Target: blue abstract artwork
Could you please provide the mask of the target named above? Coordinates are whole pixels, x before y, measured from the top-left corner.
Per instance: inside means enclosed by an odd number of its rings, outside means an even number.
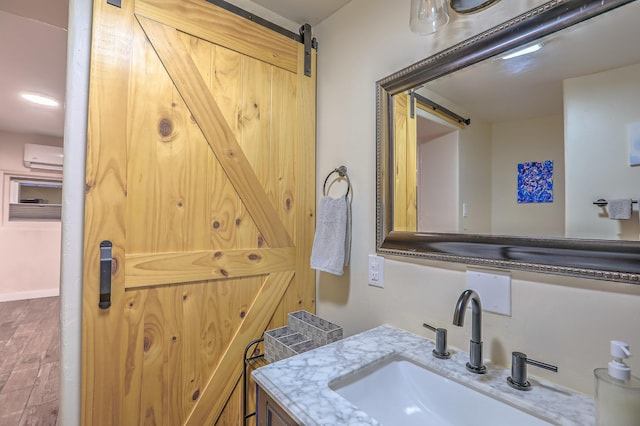
[[[518,184],[517,203],[548,203],[553,202],[553,160],[548,160],[541,162],[531,162],[521,163],[517,165],[518,173]]]

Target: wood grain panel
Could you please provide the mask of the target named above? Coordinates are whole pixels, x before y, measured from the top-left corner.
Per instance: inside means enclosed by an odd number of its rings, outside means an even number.
[[[209,324],[206,306],[208,287],[216,284],[206,283],[184,285],[182,294],[183,316],[183,339],[185,343],[184,347],[183,360],[184,367],[182,372],[181,385],[184,390],[181,396],[186,402],[181,413],[181,419],[185,419],[195,404],[194,396],[203,388],[210,371],[208,364],[208,348],[212,343],[214,337],[205,332]]]
[[[139,21],[161,60],[186,103],[227,175],[249,211],[259,230],[272,247],[287,247],[293,245],[287,231],[279,220],[277,213],[269,201],[267,196],[261,188],[261,184],[242,151],[233,133],[226,122],[202,78],[198,78],[196,67],[174,29],[139,16]]]
[[[416,157],[417,147],[417,138],[416,119],[410,117],[410,96],[404,93],[393,96],[394,108],[394,186],[393,190],[394,202],[393,229],[399,231],[417,231],[417,197],[416,193],[417,167]],[[414,206],[407,209],[406,206]]]
[[[270,160],[276,167],[271,167],[274,189],[274,204],[277,208],[281,221],[293,236],[295,241],[295,228],[297,211],[296,182],[296,170],[297,164],[296,160],[297,126],[291,126],[289,122],[291,117],[297,117],[297,105],[298,79],[296,75],[273,67],[272,74],[272,88],[270,136],[271,155]]]
[[[271,142],[272,88],[272,77],[273,67],[257,60],[250,58],[246,58],[243,63],[243,101],[240,113],[240,125],[242,129],[242,138],[239,143],[271,205],[276,206],[274,190],[275,180],[273,176],[278,166],[273,160],[273,146]]]
[[[166,348],[163,368],[166,372],[166,378],[162,385],[167,396],[165,403],[168,412],[163,424],[172,425],[182,425],[187,402],[186,396],[188,391],[183,380],[186,367],[183,356],[187,347],[195,343],[186,340],[184,318],[184,309],[181,298],[184,285],[175,285],[156,289],[160,299],[164,315],[164,328],[166,335]]]
[[[295,176],[295,220],[294,231],[296,251],[296,276],[273,315],[268,328],[276,328],[287,324],[287,313],[301,309],[315,313],[315,271],[310,269],[309,265],[315,229],[315,178],[316,174],[315,165],[315,106],[316,84],[315,79],[304,76],[303,65],[301,62],[296,84],[296,109],[297,135],[294,152]],[[317,60],[316,53],[312,52],[312,75],[315,75]]]
[[[146,310],[149,316],[146,320],[144,341],[145,363],[131,365],[144,365],[144,375],[151,389],[139,388],[144,395],[145,402],[134,408],[143,410],[146,424],[183,424],[185,418],[194,405],[198,395],[213,369],[210,361],[220,359],[262,283],[261,279],[250,278],[241,280],[226,280],[214,283],[198,283],[147,290],[135,290],[127,293],[133,295],[132,302],[140,295],[152,295]],[[140,424],[133,413],[132,417],[127,416],[128,424]],[[131,395],[131,405],[136,401],[135,395]],[[164,378],[154,383],[152,378]]]
[[[212,247],[219,249],[226,249],[234,247],[260,247],[266,244],[259,244],[259,231],[234,189],[216,158],[212,154],[211,159],[215,164],[214,174],[210,180],[212,186],[211,209],[211,237]],[[213,45],[212,50],[211,75],[210,86],[213,97],[230,128],[238,141],[242,140],[242,129],[239,124],[241,116],[240,112],[243,93],[243,65],[246,60],[242,55],[220,46]]]
[[[169,382],[168,366],[166,362],[170,338],[165,327],[165,301],[161,292],[156,289],[145,290],[144,315],[144,337],[143,342],[144,354],[143,363],[135,366],[142,370],[142,377],[141,388],[137,390],[141,395],[141,403],[138,409],[143,417],[142,422],[148,425],[168,424],[169,410],[169,399],[168,390],[165,384]]]
[[[230,395],[234,388],[242,372],[242,357],[246,344],[257,336],[261,335],[269,321],[273,312],[287,289],[294,275],[294,272],[278,272],[270,275],[265,281],[253,302],[247,311],[241,324],[215,369],[206,387],[201,394],[198,403],[185,424],[191,426],[198,426],[206,424],[212,424],[220,415],[226,403],[226,399],[222,399],[220,395]]]
[[[400,94],[393,97],[394,131],[394,173],[393,202],[394,207],[393,216],[393,230],[404,231],[409,230],[407,223],[406,212],[404,208],[406,204],[406,142],[408,109],[407,96]]]
[[[242,412],[242,380],[240,379],[236,385],[223,410],[219,417],[215,423],[216,426],[239,425],[243,425]],[[253,408],[249,411],[252,412]]]
[[[112,353],[122,351],[126,340],[123,333],[124,274],[123,267],[125,248],[126,128],[113,124],[126,122],[128,114],[126,97],[131,56],[132,4],[126,4],[120,10],[96,0],[93,11],[91,62],[89,87],[88,142],[86,165],[85,231],[84,235],[82,328],[81,417],[83,424],[99,425],[104,424],[123,424],[124,367]],[[106,311],[98,308],[100,267],[99,256],[99,243],[105,239],[113,242],[114,267],[112,273],[111,309]]]
[[[260,275],[272,272],[281,272],[295,269],[295,248],[289,247],[280,249],[261,249],[194,252],[160,253],[130,255],[126,256],[126,287],[131,288],[176,283]]]
[[[268,63],[296,73],[298,60],[298,45],[295,41],[275,32],[265,31],[263,27],[248,20],[227,12],[203,1],[191,0],[181,0],[179,3],[171,0],[137,0],[135,13],[157,21],[163,22],[181,31],[187,32],[198,37]]]
[[[142,392],[143,368],[136,368],[132,366],[140,366],[144,365],[145,352],[145,325],[144,320],[146,292],[140,291],[125,292],[124,319],[126,328],[124,334],[127,338],[126,347],[126,352],[124,360],[125,370],[124,395],[124,418],[131,424],[142,424],[141,420]]]
[[[214,295],[217,300],[217,310],[210,312],[215,320],[215,331],[216,341],[214,342],[215,356],[207,377],[209,379],[228,348],[231,341],[238,336],[238,331],[243,324],[250,308],[252,307],[257,296],[264,285],[268,277],[261,276],[259,277],[251,277],[239,279],[215,281],[210,284],[216,284],[208,288],[214,290]],[[235,360],[240,366],[242,356]],[[247,342],[243,342],[243,350]],[[261,331],[256,337],[260,337]],[[251,337],[250,341],[255,338]]]
[[[155,186],[155,177],[158,172],[156,167],[157,157],[156,142],[159,137],[155,111],[149,111],[147,103],[141,100],[160,101],[164,105],[171,101],[171,96],[167,102],[166,94],[173,92],[173,84],[164,71],[142,30],[136,25],[133,29],[132,51],[133,55],[130,76],[130,89],[129,110],[135,120],[126,120],[127,136],[127,174],[129,178],[127,185],[127,231],[128,239],[127,252],[147,252],[153,250],[162,231],[158,230],[155,216],[159,214],[160,203],[156,201],[158,196]],[[146,85],[146,81],[154,81],[154,85]]]
[[[222,115],[238,141],[241,139],[240,112],[244,89],[242,85],[244,77],[244,64],[247,59],[242,55],[229,49],[216,45],[211,45],[212,51],[212,57],[210,66],[212,71],[209,85],[211,89],[211,93],[219,108]]]
[[[238,141],[258,179],[261,183],[261,188],[265,193],[276,213],[277,207],[273,197],[271,175],[277,166],[269,161],[271,144],[270,135],[272,99],[271,88],[271,74],[274,67],[270,65],[248,57],[242,57],[241,80],[242,91],[239,98],[237,118],[239,133]],[[270,246],[259,231],[248,239],[243,238],[243,243],[253,245],[257,243],[259,247]]]
[[[226,249],[234,247],[255,247],[258,243],[258,230],[220,164],[204,139],[198,126],[198,132],[204,143],[198,145],[206,150],[205,156],[208,160],[208,176],[202,181],[207,183],[207,191],[206,196],[210,228],[209,239],[211,248]],[[238,53],[183,33],[179,33],[182,40],[228,125],[238,140],[240,140],[242,132],[238,125],[239,119],[239,107],[243,90],[242,83],[242,64],[245,58]],[[208,235],[200,231],[201,236]]]
[[[206,193],[209,149],[199,128],[190,118],[190,113],[174,86],[141,29],[137,27],[134,31],[134,54],[130,102],[128,174],[128,247],[128,252],[148,252],[154,249],[163,252],[182,250],[188,247],[203,250],[210,248],[208,235],[201,231],[208,228],[207,198],[202,196]],[[149,103],[156,106],[153,111],[149,111]],[[205,58],[208,63],[210,55]]]
[[[310,268],[310,261],[316,221],[315,213],[316,197],[316,169],[315,165],[316,135],[316,79],[304,76],[304,63],[300,60],[298,73],[297,110],[296,122],[299,123],[297,137],[295,154],[296,176],[295,185],[296,203],[296,228],[295,235],[296,257],[296,275],[295,279],[297,292],[292,299],[288,299],[288,311],[303,309],[315,314],[316,280],[316,271]],[[312,53],[312,76],[317,76],[317,57],[315,49]],[[302,56],[304,51],[302,44],[299,48]]]
[[[417,143],[417,123],[416,114],[412,118],[409,113],[407,118],[406,135],[406,179],[405,183],[406,193],[405,199],[406,219],[406,225],[409,230],[417,231],[417,152],[418,148]]]

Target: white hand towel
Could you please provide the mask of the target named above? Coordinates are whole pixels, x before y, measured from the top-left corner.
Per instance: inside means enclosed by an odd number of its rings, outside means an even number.
[[[316,231],[313,244],[311,259],[311,268],[338,275],[342,275],[344,266],[348,264],[348,254],[350,251],[350,208],[348,200],[346,196],[336,199],[326,196],[320,200],[320,205],[318,210]],[[348,235],[349,241],[346,240]],[[347,251],[347,243],[349,247]]]
[[[614,199],[612,200],[608,200],[608,204],[607,208],[608,212],[608,217],[611,219],[630,219],[632,212],[632,199]]]
[[[344,267],[349,266],[350,260],[351,247],[352,231],[352,225],[351,204],[349,200],[346,196],[345,198],[347,211],[346,222],[345,247]]]

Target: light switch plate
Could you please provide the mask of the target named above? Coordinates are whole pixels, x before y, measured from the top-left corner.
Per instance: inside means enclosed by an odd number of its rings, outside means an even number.
[[[467,288],[476,291],[480,297],[481,303],[484,311],[486,311],[508,316],[511,316],[511,278],[510,273],[499,271],[491,271],[467,269],[466,274]]]
[[[371,254],[369,255],[368,272],[368,285],[384,288],[384,257]]]

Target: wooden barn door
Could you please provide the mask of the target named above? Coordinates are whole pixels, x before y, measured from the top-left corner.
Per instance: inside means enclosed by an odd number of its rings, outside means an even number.
[[[240,381],[244,347],[267,329],[285,324],[287,312],[303,309],[315,311],[315,274],[308,268],[315,221],[315,53],[311,77],[304,76],[304,50],[301,44],[201,0],[123,0],[120,8],[99,0],[94,2],[86,187],[83,294],[82,417],[83,425],[241,425]],[[112,242],[110,308],[100,310],[100,243]]]
[[[417,214],[417,122],[416,115],[412,116],[410,112],[414,101],[408,93],[400,93],[393,96],[394,132],[393,156],[394,160],[394,192],[393,231],[402,231],[417,232]]]

